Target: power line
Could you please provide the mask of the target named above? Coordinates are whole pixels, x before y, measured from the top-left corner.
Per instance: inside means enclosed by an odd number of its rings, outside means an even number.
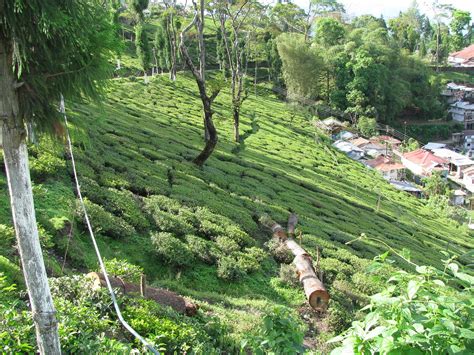
[[[114,305],[115,310],[119,319],[122,324],[134,337],[138,339],[154,354],[159,355],[159,352],[146,340],[139,334],[127,323],[123,317],[118,304],[115,293],[112,287],[104,264],[96,241],[82,195],[77,173],[71,140],[68,127],[68,122],[65,110],[64,98],[61,94],[60,111],[63,115],[65,124],[68,147],[70,153],[72,166],[77,192],[84,215],[87,226],[100,266],[102,272],[104,276],[107,286],[109,292]]]

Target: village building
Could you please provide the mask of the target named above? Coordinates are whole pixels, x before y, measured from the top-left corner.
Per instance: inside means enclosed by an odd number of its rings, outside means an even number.
[[[432,151],[434,149],[438,149],[447,147],[445,146],[447,145],[443,143],[430,142],[425,145],[425,146],[421,147],[426,150]]]
[[[474,104],[467,101],[458,101],[450,105],[450,107],[448,111],[451,115],[453,120],[465,123],[465,121],[471,120],[474,116]],[[473,129],[471,128],[465,127],[465,129]]]
[[[398,190],[406,192],[418,198],[421,198],[423,193],[422,194],[422,190],[415,185],[406,181],[403,181],[391,180],[390,183],[392,186]]]
[[[356,146],[364,151],[365,155],[371,158],[376,158],[381,155],[383,154],[388,155],[388,147],[382,145],[371,141],[362,137],[358,137],[360,138],[353,139],[348,142]]]
[[[449,174],[459,179],[463,177],[463,172],[468,168],[474,165],[474,161],[463,155],[452,150],[445,148],[439,148],[437,149],[433,149],[432,152],[435,156],[442,158],[448,161],[448,170]]]
[[[383,155],[378,156],[380,157],[366,161],[364,164],[380,172],[385,179],[392,180],[400,180],[403,176],[405,167],[400,163],[396,163],[390,158]]]
[[[347,155],[349,157],[354,160],[359,160],[363,158],[364,156],[364,151],[356,146],[352,144],[349,142],[341,140],[336,141],[332,145],[336,148]]]
[[[405,153],[401,156],[401,160],[402,164],[416,176],[421,177],[427,177],[431,175],[435,171],[440,171],[442,175],[447,176],[448,172],[448,161],[442,158],[435,156],[432,152],[422,149],[418,149],[411,152]]]
[[[448,62],[451,66],[460,67],[474,67],[474,44],[471,44],[471,45],[459,51],[449,54],[448,58]]]
[[[396,149],[398,149],[402,143],[403,142],[398,139],[387,135],[378,135],[380,136],[375,136],[370,138],[371,143],[379,144],[384,146],[388,146],[391,150]]]
[[[445,101],[449,104],[452,104],[458,101],[463,101],[474,102],[474,87],[471,87],[454,83],[448,83],[445,88],[442,92],[441,95],[445,97]]]
[[[452,196],[451,199],[451,204],[457,206],[461,206],[465,204],[466,203],[466,199],[467,193],[461,190],[462,189],[458,189],[454,191]]]
[[[314,123],[315,127],[316,127],[324,131],[329,134],[335,134],[345,129],[347,125],[333,117],[330,117],[323,120],[315,120]]]

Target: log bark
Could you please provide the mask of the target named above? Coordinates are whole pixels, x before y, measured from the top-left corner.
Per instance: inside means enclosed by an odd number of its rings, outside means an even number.
[[[170,307],[182,314],[189,316],[193,316],[197,314],[198,306],[192,302],[177,294],[171,291],[146,286],[143,281],[139,284],[124,282],[121,278],[109,276],[112,287],[120,289],[123,294],[132,296],[145,294],[144,298],[152,300],[161,305]],[[106,282],[102,273],[92,272],[86,275],[93,280],[93,289],[98,289],[102,287],[106,287]]]
[[[0,33],[0,117],[2,126],[2,143],[13,219],[24,277],[28,292],[35,326],[38,349],[40,354],[61,354],[56,315],[50,291],[39,238],[34,208],[32,188],[28,163],[28,155],[26,143],[26,131],[23,121],[19,115],[19,107],[18,96],[14,87],[14,79],[11,61],[11,53]]]
[[[319,311],[323,311],[327,309],[330,297],[324,285],[318,277],[314,269],[311,256],[297,243],[293,237],[297,221],[297,216],[293,214],[289,216],[288,225],[288,235],[281,225],[267,217],[261,218],[260,220],[263,225],[271,229],[273,233],[273,237],[281,243],[285,244],[295,257],[293,263],[296,267],[299,279],[303,287],[308,302],[312,308]]]

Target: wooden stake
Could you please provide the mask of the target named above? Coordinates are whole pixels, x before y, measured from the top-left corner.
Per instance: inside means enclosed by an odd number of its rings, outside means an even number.
[[[146,276],[145,274],[141,274],[140,283],[140,290],[141,296],[145,298],[146,296]]]

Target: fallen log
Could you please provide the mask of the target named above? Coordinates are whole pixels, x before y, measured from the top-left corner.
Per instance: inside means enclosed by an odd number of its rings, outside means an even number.
[[[113,288],[119,288],[125,295],[136,296],[143,295],[144,298],[152,300],[161,305],[170,307],[180,313],[189,316],[193,316],[197,314],[198,306],[181,296],[173,292],[167,290],[145,286],[145,278],[143,277],[140,284],[136,284],[123,281],[121,278],[109,276],[110,283]],[[94,290],[102,287],[106,287],[106,282],[103,274],[101,273],[92,272],[86,275],[92,279]]]
[[[323,311],[327,309],[330,296],[321,280],[318,278],[314,269],[311,256],[297,243],[293,237],[298,219],[295,214],[291,214],[289,218],[287,227],[288,233],[284,230],[282,226],[267,216],[260,217],[260,222],[265,226],[271,229],[273,233],[273,238],[277,239],[280,243],[284,243],[294,256],[293,263],[297,270],[299,280],[301,283],[305,292],[308,302],[313,309]]]

